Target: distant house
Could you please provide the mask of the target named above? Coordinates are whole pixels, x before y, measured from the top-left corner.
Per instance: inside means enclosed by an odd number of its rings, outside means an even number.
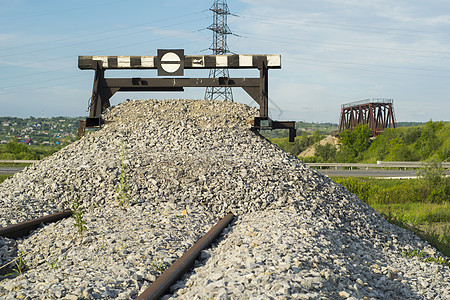
[[[33,143],[31,139],[29,138],[29,139],[22,140],[19,142],[25,144],[29,145]]]

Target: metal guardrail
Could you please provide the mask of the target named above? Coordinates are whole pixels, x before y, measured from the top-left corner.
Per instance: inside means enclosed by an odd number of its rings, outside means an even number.
[[[35,163],[40,161],[38,160],[0,160],[0,163],[11,164],[30,164]]]
[[[320,167],[343,168],[367,168],[365,169],[372,168],[421,168],[426,167],[426,162],[412,162],[390,161],[378,161],[377,164],[350,163],[305,163],[309,166],[314,167]],[[440,164],[442,164],[442,168],[446,169],[450,169],[450,162],[444,162]]]
[[[342,168],[346,167],[353,168],[351,167],[358,168],[383,168],[387,167],[398,168],[421,168],[426,166],[426,162],[421,162],[387,161],[378,161],[377,164],[352,163],[305,163],[309,166],[316,167],[329,167]],[[40,161],[38,160],[0,160],[0,163],[19,164],[30,164],[35,163]],[[443,169],[450,169],[450,162],[441,162]]]

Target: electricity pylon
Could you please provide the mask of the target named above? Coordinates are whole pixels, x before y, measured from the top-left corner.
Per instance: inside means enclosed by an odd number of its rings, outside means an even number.
[[[230,13],[226,0],[215,0],[214,3],[210,9],[213,13],[213,23],[207,28],[213,32],[213,41],[209,49],[211,49],[214,55],[221,55],[230,53],[227,43],[227,35],[232,34],[232,33],[227,24],[227,17]],[[233,97],[231,87],[207,87],[205,94],[205,99],[216,100],[226,100],[233,101]],[[215,69],[210,69],[209,78],[229,77],[229,70],[225,68]]]

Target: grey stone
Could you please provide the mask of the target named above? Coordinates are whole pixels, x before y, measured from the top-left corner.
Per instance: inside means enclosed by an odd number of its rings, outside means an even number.
[[[39,228],[28,237],[16,241],[0,238],[0,263],[12,261],[22,250],[29,270],[16,278],[0,278],[0,298],[75,296],[88,299],[117,298],[134,298],[229,211],[237,214],[233,224],[210,249],[203,251],[192,272],[181,279],[166,298],[195,299],[215,298],[246,299],[337,299],[341,291],[349,298],[396,298],[414,299],[449,295],[448,267],[406,258],[401,254],[408,250],[418,250],[432,256],[441,255],[413,234],[386,222],[379,214],[346,190],[249,130],[250,125],[247,121],[258,115],[256,109],[238,103],[198,100],[150,100],[146,101],[128,101],[109,110],[104,116],[106,124],[101,130],[93,132],[51,156],[31,166],[0,184],[0,225],[5,226],[71,207],[71,203],[79,196],[87,229],[82,235],[78,235],[74,220],[67,219]],[[126,178],[128,198],[120,206],[117,189],[122,178]],[[46,263],[56,262],[53,268]]]

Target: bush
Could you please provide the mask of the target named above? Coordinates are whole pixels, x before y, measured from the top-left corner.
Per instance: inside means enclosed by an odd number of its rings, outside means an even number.
[[[0,183],[1,183],[7,179],[7,178],[13,176],[11,175],[0,175]]]
[[[39,155],[35,152],[28,146],[24,144],[19,143],[15,140],[11,140],[4,146],[0,149],[0,158],[2,159],[19,160],[34,160],[39,159]]]
[[[358,156],[361,157],[363,153],[370,147],[371,143],[370,137],[371,135],[371,131],[368,125],[363,125],[359,124],[353,131],[346,130],[340,134],[340,140],[342,144],[339,152],[343,151],[345,154],[341,159],[345,157],[351,160],[355,160]]]
[[[432,159],[416,174],[422,178],[419,181],[419,185],[421,189],[421,192],[423,199],[430,202],[439,203],[450,200],[450,178],[445,176],[445,171],[442,167],[442,163],[435,159]]]
[[[335,182],[347,188],[348,191],[358,196],[359,199],[365,202],[369,202],[372,195],[377,193],[379,189],[366,180],[365,179],[350,177],[335,178]]]
[[[432,156],[433,154],[437,152],[442,143],[437,136],[437,132],[445,125],[441,122],[435,122],[429,121],[423,129],[420,137],[414,144],[414,148],[415,152],[417,152],[419,156],[419,160],[425,160]]]
[[[296,137],[293,143],[290,143],[288,138],[276,138],[270,139],[271,142],[279,147],[285,151],[295,156],[297,156],[303,151],[314,143],[313,140],[312,136],[304,134],[303,135]]]
[[[317,158],[317,162],[333,162],[336,160],[336,156],[337,148],[332,144],[328,143],[324,145],[319,144],[315,146],[315,155]]]
[[[420,202],[422,201],[421,194],[421,190],[419,186],[413,182],[405,182],[403,184],[384,189],[380,189],[377,194],[373,195],[370,200],[370,203],[384,204],[397,203],[401,203]]]
[[[325,136],[321,134],[321,132],[319,130],[315,130],[317,131],[314,131],[313,135],[312,139],[313,137],[313,142],[316,143],[320,142],[324,137],[325,139]]]
[[[0,153],[0,160],[15,160],[15,155],[11,153],[9,153],[3,152],[5,153]]]
[[[421,127],[403,128],[387,129],[381,134],[375,138],[367,151],[358,157],[374,161],[377,160],[403,161],[423,161],[435,157],[445,161],[450,155],[450,135],[448,134],[450,127],[442,122],[435,122],[429,121],[426,125]]]
[[[395,203],[399,204],[412,203],[428,203],[443,204],[448,203],[450,192],[450,177],[446,177],[442,175],[441,171],[437,170],[436,167],[431,166],[423,171],[425,175],[420,179],[404,181],[392,186],[381,186],[377,184],[375,180],[369,179],[348,177],[336,178],[333,180],[337,183],[345,187],[351,192],[357,195],[361,200],[370,204],[391,204]]]
[[[438,158],[442,161],[450,161],[450,147],[445,147],[441,149],[438,153]]]
[[[418,127],[411,127],[413,128],[408,128],[404,134],[403,138],[404,142],[408,145],[412,144],[417,140],[420,138],[422,132],[422,128]]]
[[[403,140],[402,135],[400,131],[395,129],[386,129],[383,133],[375,138],[368,150],[366,155],[374,157],[378,160],[404,160],[405,158],[403,153],[404,151],[409,152]],[[410,158],[406,160],[411,160]]]
[[[353,153],[350,149],[341,146],[339,150],[336,154],[336,161],[339,163],[356,163],[357,160]]]
[[[386,157],[383,159],[390,161],[411,161],[412,159],[412,154],[401,138],[394,138],[389,141],[388,146],[388,153]]]
[[[299,159],[304,163],[315,163],[319,162],[317,161],[317,157],[315,156],[310,156],[306,157],[298,156]]]

